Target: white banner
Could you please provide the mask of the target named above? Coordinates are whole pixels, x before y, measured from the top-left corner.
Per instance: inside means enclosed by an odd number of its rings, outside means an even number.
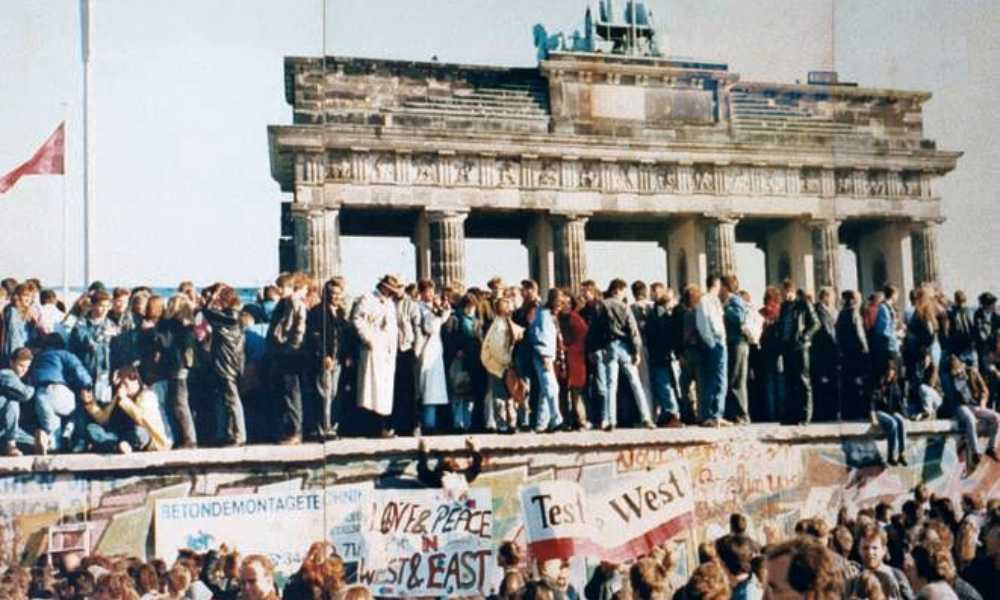
[[[567,558],[575,555],[586,554],[594,556],[600,554],[600,545],[596,543],[598,533],[592,512],[588,510],[586,497],[581,485],[571,481],[547,481],[521,487],[520,494],[523,524],[529,551],[534,558],[545,560],[551,558]]]
[[[612,488],[588,502],[582,485],[569,481],[549,481],[522,487],[520,493],[522,512],[528,546],[533,557],[541,559],[561,558],[584,554],[607,560],[623,561],[645,554],[692,525],[694,517],[694,497],[690,473],[686,462],[678,461],[647,472],[642,472],[616,480]]]
[[[489,488],[471,488],[465,496],[456,501],[441,490],[375,490],[364,533],[370,550],[359,568],[359,583],[368,586],[375,596],[389,597],[426,596],[442,597],[473,596],[490,591],[496,571],[492,537],[492,494]]]

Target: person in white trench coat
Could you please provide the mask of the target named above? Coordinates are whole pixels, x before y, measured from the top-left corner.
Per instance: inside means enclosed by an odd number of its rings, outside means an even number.
[[[394,380],[398,342],[398,321],[396,303],[403,295],[403,286],[394,275],[385,275],[378,283],[374,291],[359,298],[354,307],[351,319],[360,340],[357,377],[357,398],[358,406],[373,413],[384,438],[394,437],[395,433],[388,425],[393,407]]]

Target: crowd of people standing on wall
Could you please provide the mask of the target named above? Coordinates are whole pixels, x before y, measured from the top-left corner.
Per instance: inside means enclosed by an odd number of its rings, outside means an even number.
[[[832,525],[820,517],[799,519],[788,539],[771,526],[754,527],[744,514],[731,514],[727,533],[697,546],[697,565],[693,570],[676,550],[679,544],[670,540],[648,554],[622,563],[590,560],[589,569],[574,569],[582,557],[572,556],[542,560],[529,559],[517,542],[504,541],[495,549],[493,571],[485,578],[483,591],[451,597],[498,600],[799,600],[990,600],[1000,597],[1000,499],[986,503],[975,492],[963,495],[960,509],[948,498],[935,496],[921,483],[896,511],[885,501],[851,514],[843,508]],[[374,591],[351,582],[357,580],[356,566],[336,555],[326,543],[311,544],[298,571],[281,583],[270,557],[224,546],[203,553],[183,549],[171,564],[160,558],[147,561],[133,557],[88,555],[72,552],[41,556],[33,569],[0,563],[0,597],[15,600],[42,598],[74,600],[369,600]]]
[[[814,298],[788,281],[767,289],[758,307],[732,274],[676,291],[660,283],[613,281],[603,290],[586,280],[576,293],[554,288],[543,293],[531,279],[511,287],[495,277],[485,287],[437,286],[429,279],[406,285],[390,274],[379,279],[370,292],[348,300],[342,277],[319,283],[301,273],[287,273],[260,291],[257,301],[243,304],[234,288],[220,282],[199,290],[186,281],[168,298],[147,287],[108,289],[98,282],[69,305],[36,280],[4,280],[0,286],[0,443],[7,454],[84,451],[123,452],[267,442],[289,445],[347,435],[383,436],[452,433],[638,428],[720,427],[757,422],[871,421],[886,432],[889,464],[904,463],[908,421],[954,417],[961,425],[970,468],[987,455],[996,460],[1000,380],[1000,318],[993,293],[982,293],[975,308],[960,290],[951,300],[930,286],[916,288],[905,305],[891,284],[864,300],[857,292],[820,289]],[[990,430],[985,449],[975,432],[980,422]]]

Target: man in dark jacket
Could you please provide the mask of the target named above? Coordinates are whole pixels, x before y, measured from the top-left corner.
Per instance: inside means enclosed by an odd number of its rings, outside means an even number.
[[[836,323],[833,289],[829,287],[820,288],[815,309],[819,327],[813,339],[811,354],[811,376],[815,399],[815,415],[818,422],[836,420],[840,415],[837,390],[839,357],[837,352]]]
[[[654,403],[659,407],[658,424],[667,427],[683,427],[680,417],[679,403],[675,392],[676,388],[673,369],[676,336],[673,329],[676,323],[673,314],[672,299],[673,291],[668,288],[654,295],[655,304],[647,316],[646,335],[651,384]],[[654,290],[658,289],[654,283]]]
[[[836,337],[841,366],[841,417],[846,420],[858,420],[864,417],[867,406],[870,372],[870,357],[868,343],[860,308],[861,296],[857,291],[848,290],[842,293],[843,307],[839,313],[835,327]]]
[[[739,283],[736,275],[727,275],[722,278],[720,298],[723,305],[723,316],[727,349],[728,387],[726,398],[726,417],[737,424],[750,424],[748,387],[749,359],[750,351],[746,325],[749,311],[748,307],[739,294]]]
[[[624,301],[627,285],[622,279],[615,279],[610,284],[607,298],[604,303],[607,311],[609,341],[604,366],[606,370],[607,389],[602,417],[602,428],[608,432],[616,427],[618,378],[620,370],[624,370],[632,390],[643,427],[654,428],[645,392],[642,386],[638,370],[642,353],[642,344],[641,335],[633,313]]]
[[[804,290],[800,289],[792,295],[786,293],[786,299],[781,308],[779,324],[783,345],[783,358],[786,389],[786,423],[804,425],[809,424],[812,418],[813,406],[812,388],[810,376],[810,350],[813,337],[820,327],[812,306],[808,301]]]
[[[581,293],[585,303],[580,313],[588,325],[587,334],[585,341],[585,350],[587,359],[589,399],[588,414],[595,415],[604,409],[604,400],[607,387],[606,372],[603,366],[608,339],[608,328],[607,313],[602,295],[595,282],[590,279],[581,284]]]
[[[513,365],[520,378],[529,386],[530,397],[527,408],[518,410],[518,428],[524,431],[530,429],[530,416],[537,408],[538,395],[540,384],[537,378],[533,364],[533,348],[526,335],[520,341],[516,342],[513,351]],[[526,331],[534,321],[541,304],[538,285],[534,280],[526,279],[521,282],[523,304],[512,313],[512,320]]]
[[[303,425],[305,437],[318,440],[333,439],[337,436],[340,406],[337,396],[343,360],[342,341],[345,329],[350,326],[341,282],[337,279],[331,279],[324,284],[321,302],[308,311],[306,325],[304,383]]]
[[[245,334],[239,318],[240,301],[234,289],[226,285],[219,285],[213,292],[207,307],[202,310],[202,314],[212,327],[211,348],[211,355],[213,378],[217,395],[222,401],[222,406],[213,407],[216,418],[216,434],[224,445],[240,446],[246,443],[246,427],[242,401],[239,394],[238,381],[242,375],[245,363]]]

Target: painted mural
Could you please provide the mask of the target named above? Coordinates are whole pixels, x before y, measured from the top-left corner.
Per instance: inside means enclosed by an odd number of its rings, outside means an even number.
[[[987,498],[1000,497],[1000,463],[986,459],[974,473],[965,476],[954,435],[932,434],[912,439],[907,454],[910,467],[881,467],[878,458],[882,442],[863,436],[817,444],[742,438],[720,443],[658,444],[589,449],[523,448],[485,452],[483,473],[472,483],[472,488],[488,489],[492,504],[492,539],[494,546],[505,540],[525,541],[518,490],[523,484],[555,480],[575,481],[589,494],[599,495],[620,477],[681,460],[689,465],[695,496],[695,523],[675,537],[676,549],[692,562],[696,543],[724,533],[730,512],[738,511],[750,515],[757,537],[764,539],[769,530],[787,534],[801,517],[822,516],[832,521],[842,505],[853,511],[885,500],[899,507],[918,482],[927,482],[935,493],[957,498],[966,491],[977,490]],[[152,557],[158,544],[154,515],[158,500],[232,497],[245,503],[247,497],[304,493],[359,488],[382,490],[417,490],[414,455],[400,454],[376,460],[358,461],[332,460],[328,463],[302,467],[208,470],[196,467],[160,475],[125,471],[111,475],[34,473],[0,477],[0,558],[28,563],[51,548],[55,551],[66,543],[58,534],[85,525],[86,536],[74,539],[98,554]],[[304,552],[310,541],[322,539],[342,525],[344,518],[337,510],[321,510],[312,536],[299,530],[292,533]],[[197,532],[192,532],[192,545],[197,545]]]

